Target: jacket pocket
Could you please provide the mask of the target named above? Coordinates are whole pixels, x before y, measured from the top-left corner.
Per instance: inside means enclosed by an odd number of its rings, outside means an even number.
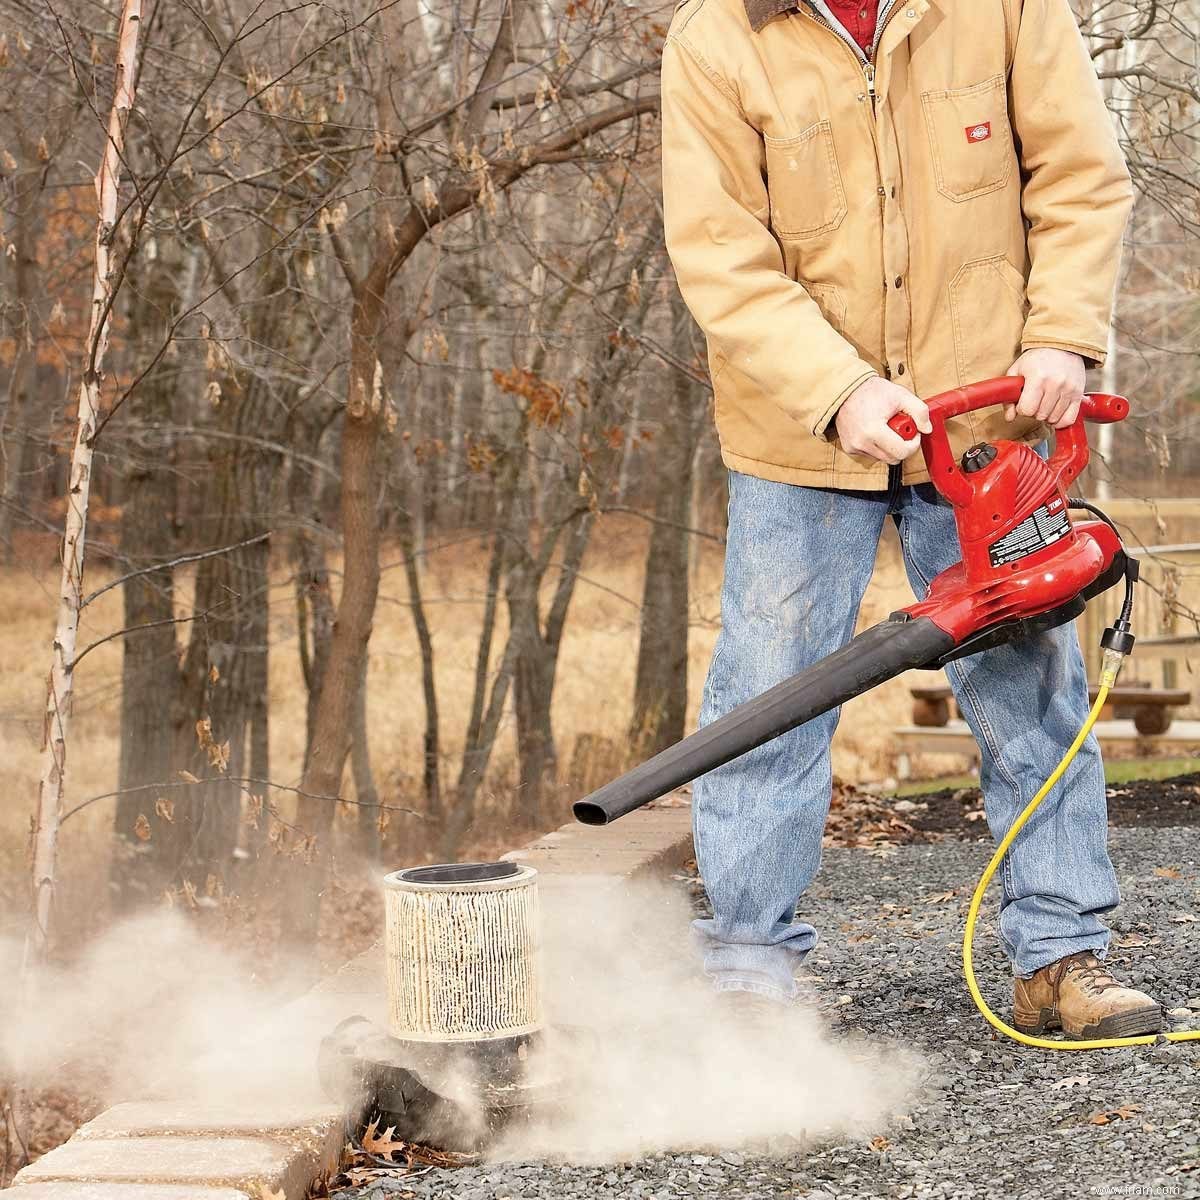
[[[837,286],[832,284],[810,283],[801,280],[802,285],[820,309],[827,322],[840,332],[844,329],[846,317],[846,304]]]
[[[831,125],[827,119],[813,124],[796,136],[784,139],[764,135],[771,228],[781,238],[807,238],[838,228],[847,213],[846,197],[836,157]]]
[[[957,271],[948,287],[958,382],[962,386],[993,376],[1007,369],[1018,357],[1027,309],[1024,276],[1010,263],[1005,255],[1001,254],[969,262]]]
[[[924,92],[921,98],[938,191],[953,201],[963,201],[1001,189],[1008,183],[1012,175],[1015,156],[1007,106],[1006,82],[1003,75],[996,75],[978,84],[959,89]]]

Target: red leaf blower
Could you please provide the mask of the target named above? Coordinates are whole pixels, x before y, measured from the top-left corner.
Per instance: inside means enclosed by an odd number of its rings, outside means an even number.
[[[1114,395],[1087,394],[1075,423],[1056,432],[1054,452],[1047,461],[1025,444],[1004,440],[974,444],[956,461],[945,429],[948,419],[993,405],[1017,403],[1024,381],[1019,377],[1002,377],[946,392],[927,401],[932,430],[922,437],[922,449],[932,483],[954,509],[962,560],[933,579],[926,597],[858,635],[838,651],[708,725],[574,804],[574,816],[586,825],[608,823],[909,669],[937,669],[952,660],[1062,625],[1082,613],[1087,599],[1126,579],[1126,600],[1120,619],[1106,632],[1103,645],[1124,655],[1133,647],[1129,622],[1137,563],[1126,556],[1113,523],[1084,501],[1068,499],[1067,490],[1087,464],[1089,453],[1083,422],[1112,423],[1127,417],[1129,401]],[[888,423],[905,440],[917,435],[913,420],[901,412]],[[1072,521],[1069,509],[1085,509],[1099,519]]]

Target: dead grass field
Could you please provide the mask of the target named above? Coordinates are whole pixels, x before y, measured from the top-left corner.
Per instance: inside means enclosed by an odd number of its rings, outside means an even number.
[[[585,735],[623,745],[630,715],[647,526],[635,517],[607,517],[599,526],[576,590],[562,654],[554,707],[555,736],[564,776],[579,738]],[[57,579],[52,541],[33,542],[23,557],[37,566],[0,570],[0,601],[6,618],[0,630],[0,749],[6,769],[8,802],[0,810],[0,893],[10,914],[20,907],[23,863],[37,781],[41,710]],[[418,653],[399,554],[389,547],[369,664],[369,723],[376,781],[386,802],[418,807],[423,716]],[[455,772],[470,698],[483,594],[483,559],[478,539],[447,535],[430,542],[424,560],[423,586],[433,632],[447,781]],[[119,744],[121,642],[116,639],[89,654],[79,671],[68,769],[67,806],[115,789]],[[271,773],[281,784],[297,783],[303,754],[305,693],[296,649],[295,611],[286,562],[279,562],[271,585]],[[894,767],[887,729],[906,718],[908,703],[904,682],[898,680],[849,706],[834,746],[835,770],[852,782],[885,777]],[[114,800],[96,803],[66,823],[62,845],[68,888],[88,913],[96,913],[95,886],[102,890]],[[719,620],[721,547],[713,541],[698,538],[692,590],[689,689],[693,717]],[[515,834],[511,806],[513,748],[511,720],[502,732],[470,841],[479,851],[501,846]],[[863,611],[863,623],[872,622],[909,597],[895,545],[887,539]],[[121,592],[114,588],[86,610],[80,636],[81,648],[121,626]],[[398,863],[427,856],[426,840],[414,819],[397,815],[388,832],[388,854]],[[548,823],[567,821],[572,794],[564,784],[552,799]],[[103,565],[89,568],[87,587],[94,590],[112,576]],[[186,576],[177,590],[177,613],[188,616],[190,600]],[[181,642],[191,627],[180,625]]]

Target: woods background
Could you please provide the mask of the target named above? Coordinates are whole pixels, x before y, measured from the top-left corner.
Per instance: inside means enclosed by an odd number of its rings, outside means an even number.
[[[717,625],[724,491],[701,339],[677,295],[663,248],[658,183],[657,70],[669,9],[596,0],[341,3],[269,0],[145,0],[125,31],[136,100],[120,114],[112,215],[98,214],[94,178],[111,125],[123,7],[117,0],[0,0],[0,746],[6,774],[0,817],[0,907],[7,933],[29,929],[31,845],[47,916],[35,922],[34,951],[63,953],[123,912],[165,900],[260,942],[306,947],[314,970],[375,928],[376,902],[363,896],[377,866],[489,854],[519,831],[561,824],[578,792],[686,731]],[[1104,441],[1087,490],[1117,498],[1197,495],[1200,316],[1200,5],[1194,0],[1086,3],[1078,12],[1138,189],[1106,370],[1092,385],[1134,397],[1134,416]],[[904,688],[895,683],[838,736],[837,770],[862,781],[892,772],[887,726],[903,716]],[[863,617],[873,620],[904,592],[888,545]],[[87,563],[85,583],[59,587],[62,530],[71,519]],[[78,642],[51,647],[58,626],[78,609]],[[1176,628],[1196,628],[1190,608],[1165,595]],[[71,457],[82,414],[86,470],[72,474]],[[92,302],[96,241],[111,263]],[[1165,541],[1166,525],[1152,520],[1137,537]]]

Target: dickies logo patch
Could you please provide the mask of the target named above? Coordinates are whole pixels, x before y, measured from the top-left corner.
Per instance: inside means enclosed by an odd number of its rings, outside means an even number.
[[[990,122],[983,122],[977,124],[965,127],[965,135],[969,143],[981,142],[987,140],[991,137],[991,126]]]

